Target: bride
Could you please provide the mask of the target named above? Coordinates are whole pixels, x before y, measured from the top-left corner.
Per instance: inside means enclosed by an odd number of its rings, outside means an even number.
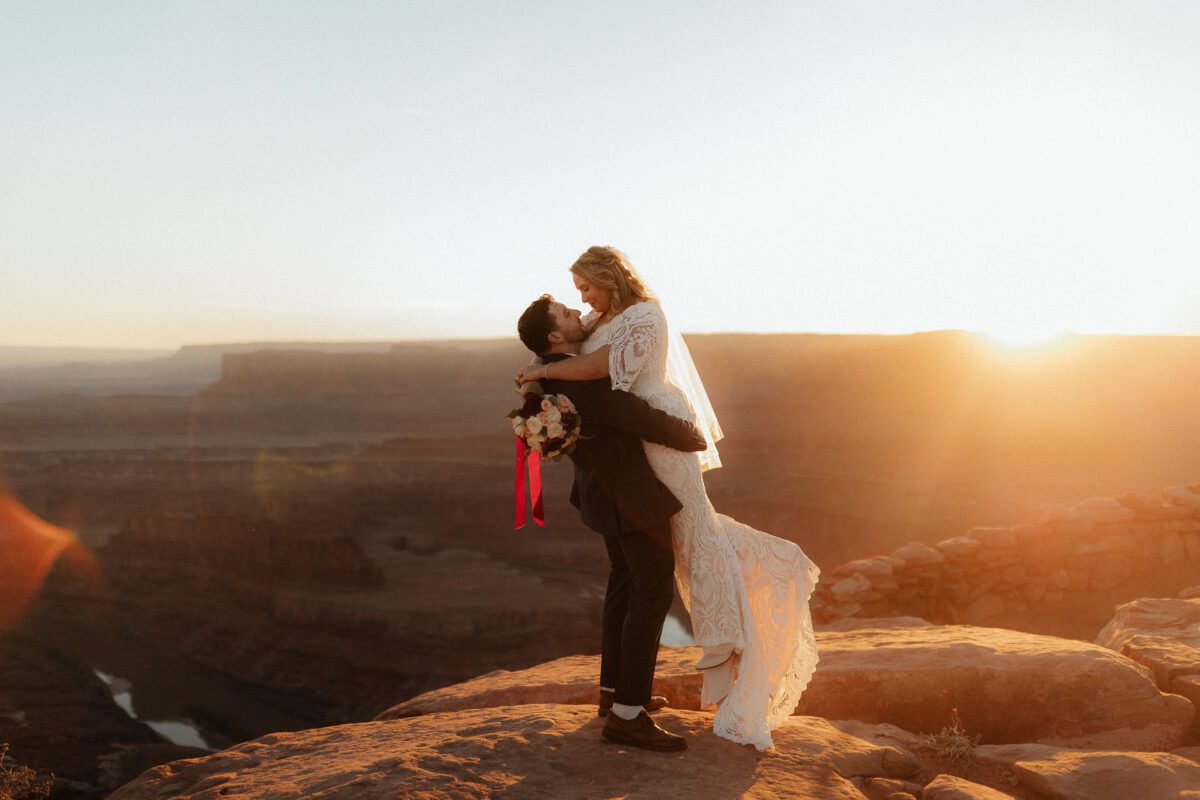
[[[718,704],[713,723],[717,735],[764,750],[773,747],[771,732],[790,717],[813,673],[818,659],[808,602],[820,572],[795,543],[755,530],[715,511],[706,494],[701,472],[720,465],[714,445],[722,434],[681,335],[669,331],[665,314],[618,249],[596,246],[583,253],[570,269],[577,289],[593,310],[584,320],[590,331],[580,356],[554,363],[555,380],[586,380],[609,376],[614,389],[629,391],[669,414],[696,422],[710,442],[704,453],[688,453],[645,442],[646,456],[656,475],[684,505],[672,520],[677,585],[691,617],[695,639],[705,652],[698,666],[705,677],[701,705]],[[546,368],[536,363],[520,371],[521,381],[543,379]]]

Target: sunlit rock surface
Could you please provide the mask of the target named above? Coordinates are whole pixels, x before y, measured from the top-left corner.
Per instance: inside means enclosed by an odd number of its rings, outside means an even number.
[[[920,800],[1013,800],[1013,795],[954,776],[942,774],[938,776],[923,788]]]
[[[1168,749],[1182,745],[1195,711],[1185,698],[1160,692],[1144,669],[1108,649],[1083,642],[996,629],[961,626],[933,626],[818,633],[820,664],[795,713],[827,718],[890,723],[911,731],[932,733],[949,724],[955,708],[968,729],[981,736],[984,743],[1021,742],[1137,750]],[[545,702],[595,703],[599,657],[574,656],[520,671],[500,671],[422,695],[383,712],[382,719],[475,707]],[[693,665],[700,655],[698,648],[662,648],[654,690],[667,696],[676,708],[698,709],[701,680]]]
[[[1200,765],[1179,756],[1166,753],[1121,753],[1101,752],[1062,752],[1043,758],[1016,762],[1014,771],[1021,784],[1052,800],[1129,800],[1136,798],[1171,800],[1197,800],[1200,796]]]
[[[1113,619],[1097,636],[1096,643],[1121,653],[1151,669],[1160,688],[1186,697],[1200,708],[1200,597],[1193,597],[1185,590],[1186,598],[1142,598],[1119,607]]]
[[[472,710],[269,735],[203,759],[180,761],[153,768],[111,796],[113,800],[150,800],[154,798],[354,798],[360,800],[407,798],[576,798],[631,797],[756,798],[805,797],[826,800],[865,800],[852,779],[913,772],[911,756],[847,735],[820,719],[796,717],[775,733],[776,752],[760,756],[752,747],[734,745],[711,734],[711,717],[700,712],[664,711],[657,716],[664,728],[688,738],[689,750],[676,754],[655,753],[614,745],[601,739],[602,722],[591,707],[556,705],[527,705]]]
[[[112,795],[113,800],[154,800],[170,798],[421,798],[425,800],[503,798],[763,798],[800,797],[815,800],[1067,800],[1188,800],[1200,796],[1200,765],[1178,754],[1067,749],[1037,744],[979,746],[969,763],[952,765],[922,746],[920,737],[892,726],[830,722],[814,717],[795,716],[775,733],[776,750],[764,754],[720,739],[711,733],[711,717],[704,712],[665,710],[656,715],[663,727],[688,739],[689,750],[678,754],[653,753],[607,743],[600,735],[602,723],[591,706],[531,704],[456,711],[268,735],[212,755],[153,767]]]
[[[1078,641],[998,629],[963,626],[937,626],[925,628],[853,631],[819,635],[820,665],[796,712],[828,718],[891,723],[909,731],[932,733],[949,724],[955,708],[966,728],[981,737],[982,743],[1037,742],[1067,746],[1144,750],[1167,749],[1181,745],[1195,713],[1190,701],[1160,691],[1142,668],[1104,648]]]

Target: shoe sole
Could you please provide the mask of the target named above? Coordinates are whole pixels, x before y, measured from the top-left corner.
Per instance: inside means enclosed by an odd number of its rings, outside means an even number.
[[[675,752],[682,751],[687,749],[687,744],[685,740],[680,740],[680,744],[665,744],[662,746],[655,746],[651,743],[641,742],[637,742],[630,739],[619,734],[612,733],[606,729],[602,733],[603,738],[611,742],[624,745],[657,752]]]

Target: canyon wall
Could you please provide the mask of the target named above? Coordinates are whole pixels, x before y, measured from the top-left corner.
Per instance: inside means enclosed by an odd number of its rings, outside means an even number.
[[[1069,507],[1048,505],[1037,523],[1007,527],[976,528],[933,545],[913,541],[885,555],[853,560],[824,574],[813,599],[814,619],[824,623],[852,617],[918,616],[934,622],[983,624],[1090,638],[1110,619],[1113,605],[1141,596],[1171,594],[1195,583],[1200,571],[1200,485],[1166,488],[1159,494],[1133,492],[1113,498],[1094,497]]]

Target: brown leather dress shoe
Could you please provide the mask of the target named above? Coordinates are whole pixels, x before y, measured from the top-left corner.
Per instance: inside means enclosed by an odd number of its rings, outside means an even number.
[[[608,717],[614,702],[615,692],[601,690],[599,695],[598,712],[598,717]],[[651,713],[660,710],[665,707],[669,706],[669,700],[665,696],[654,695],[650,699],[643,707],[646,711]]]
[[[602,732],[603,738],[617,743],[654,751],[681,751],[687,749],[687,741],[682,737],[671,733],[659,727],[646,712],[642,711],[634,720],[625,720],[615,714],[608,715]]]

